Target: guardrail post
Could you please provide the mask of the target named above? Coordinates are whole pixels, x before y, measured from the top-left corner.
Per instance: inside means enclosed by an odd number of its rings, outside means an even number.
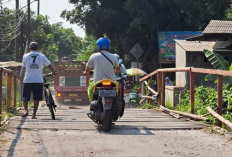
[[[0,94],[1,98],[0,99],[0,123],[1,125],[1,121],[2,107],[2,85],[3,77],[2,79],[3,75],[2,69],[0,66],[0,88],[1,86]]]
[[[12,73],[7,73],[7,99],[6,108],[6,112],[9,112],[11,103],[11,93],[12,79]]]
[[[165,79],[166,73],[164,72],[162,72],[162,104],[165,108]]]
[[[194,114],[194,74],[190,69],[190,99],[191,109],[191,113]]]
[[[14,109],[16,108],[16,104],[17,100],[16,101],[17,95],[17,78],[18,77],[14,76],[14,107],[13,105]]]
[[[145,89],[144,82],[145,81],[141,82],[141,91],[142,97],[144,95],[145,91],[144,87]]]
[[[157,74],[157,80],[158,94],[158,99],[157,97],[158,101],[158,106],[162,105],[161,104],[161,98],[162,88],[161,84],[162,82],[161,78],[161,74],[159,71]]]
[[[218,75],[218,80],[217,89],[218,97],[217,104],[218,102],[217,108],[217,112],[221,117],[222,115],[222,88],[223,76],[222,75]],[[222,122],[218,120],[217,121],[217,125],[220,127],[222,127]]]
[[[151,88],[152,80],[152,75],[149,79],[149,82],[148,84]],[[152,104],[152,99],[149,99],[149,104]]]

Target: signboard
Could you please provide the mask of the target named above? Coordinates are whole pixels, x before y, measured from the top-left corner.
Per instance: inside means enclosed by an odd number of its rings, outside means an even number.
[[[59,86],[65,86],[65,76],[59,76]]]
[[[80,76],[80,86],[86,86],[86,76]]]
[[[175,63],[175,53],[176,55],[175,43],[174,39],[184,40],[184,39],[196,36],[202,35],[202,32],[196,31],[197,32],[191,31],[183,31],[181,32],[159,32],[158,35],[159,54],[159,62],[162,63]]]
[[[130,51],[138,61],[139,58],[143,53],[144,52],[140,45],[137,43],[133,46],[135,47],[132,47],[132,49]]]
[[[75,77],[71,76],[60,76],[59,79],[59,86],[86,86],[86,76]]]

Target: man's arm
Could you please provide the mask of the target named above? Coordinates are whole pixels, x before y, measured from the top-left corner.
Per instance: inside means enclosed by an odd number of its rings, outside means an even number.
[[[120,67],[116,67],[115,69],[115,73],[118,74],[120,73]]]
[[[90,75],[91,68],[87,67],[86,67],[84,72],[83,75]]]
[[[52,75],[56,75],[56,72],[51,64],[49,64],[48,67],[51,71],[52,73]]]

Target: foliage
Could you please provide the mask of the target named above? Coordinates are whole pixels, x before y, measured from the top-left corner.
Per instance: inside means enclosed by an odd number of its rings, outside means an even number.
[[[23,25],[23,41],[19,43],[23,46],[22,51],[19,58],[22,58],[27,42],[28,33],[30,33],[30,37],[31,41],[35,41],[38,42],[40,50],[39,51],[45,54],[48,59],[53,62],[55,60],[71,54],[75,54],[80,53],[82,47],[81,38],[76,36],[72,29],[67,29],[63,28],[62,24],[58,23],[51,25],[48,21],[48,17],[42,15],[36,16],[32,10],[31,12],[31,32],[28,31],[28,25],[27,14],[25,11],[25,15]],[[15,40],[12,40],[12,42],[6,41],[0,41],[0,48],[6,47],[9,43],[9,48],[0,55],[0,61],[7,61],[15,59]],[[2,9],[2,14],[6,14],[8,16],[0,16],[0,28],[9,27],[13,27],[15,23],[15,18],[14,11],[7,8]],[[13,32],[8,32],[11,33]]]
[[[232,71],[232,64],[230,69],[230,63],[219,54],[215,53],[216,52],[210,51],[205,49],[204,51],[203,49],[203,52],[206,57],[209,61],[213,67],[214,69],[225,70],[229,70],[231,69]],[[205,77],[206,82],[208,80],[215,81],[216,84],[217,82],[217,77],[216,75],[212,75],[210,74]],[[226,83],[232,83],[232,81],[231,77],[225,77],[227,76],[223,77],[223,82]]]
[[[210,106],[213,110],[214,109],[217,107],[217,94],[216,89],[208,87],[207,87],[200,86],[195,89],[194,100],[195,104],[194,105],[195,114],[199,115],[203,115],[207,113],[208,113],[206,107]],[[223,96],[222,100],[223,106],[223,117],[232,122],[232,91],[225,86],[223,89]],[[185,94],[183,100],[182,98],[179,105],[177,105],[176,110],[184,112],[189,112],[191,111],[190,102],[190,92],[188,89]],[[216,119],[212,116],[210,115],[206,117],[209,118],[214,124],[216,121]]]
[[[91,35],[97,38],[102,37],[105,32],[112,42],[112,51],[119,54],[123,58],[125,54],[129,55],[131,60],[127,61],[124,57],[125,63],[123,64],[130,65],[126,63],[130,61],[135,61],[135,58],[129,53],[131,48],[137,43],[139,43],[143,49],[145,53],[141,56],[140,61],[143,62],[143,69],[148,73],[152,71],[156,68],[158,68],[158,42],[157,31],[196,31],[203,30],[212,18],[213,19],[224,20],[228,11],[225,11],[230,8],[231,0],[214,0],[208,1],[204,0],[200,1],[186,0],[93,0],[70,0],[70,3],[75,4],[75,9],[71,10],[66,10],[62,12],[61,16],[65,18],[72,23],[76,23],[86,30],[86,34]],[[192,7],[189,7],[190,3]]]
[[[97,51],[96,48],[97,48],[96,45],[96,41],[95,37],[94,37],[90,35],[87,36],[86,35],[82,41],[82,48],[80,53],[79,54],[78,60],[83,61],[88,61],[89,57],[95,52]]]
[[[151,104],[147,102],[142,105],[143,106],[139,105],[143,108],[141,109],[154,109],[158,107],[153,103]]]

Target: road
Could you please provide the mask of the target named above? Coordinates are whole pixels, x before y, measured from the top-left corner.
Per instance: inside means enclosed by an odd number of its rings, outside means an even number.
[[[232,142],[223,136],[218,134],[210,133],[210,129],[205,128],[201,125],[183,120],[175,119],[161,112],[151,110],[131,109],[127,109],[123,118],[117,122],[110,133],[105,133],[87,117],[88,107],[84,106],[80,106],[72,109],[66,106],[62,106],[57,111],[57,121],[50,120],[50,116],[46,107],[41,107],[38,112],[38,120],[32,120],[30,116],[24,120],[19,116],[15,116],[11,121],[10,127],[6,132],[1,135],[0,152],[0,157],[25,157],[29,156],[38,157],[125,157],[209,157],[232,157]]]

